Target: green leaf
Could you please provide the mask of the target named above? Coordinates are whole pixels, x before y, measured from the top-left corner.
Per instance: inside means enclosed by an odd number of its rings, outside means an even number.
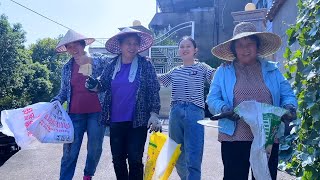
[[[290,49],[290,48],[287,47],[285,50],[285,54],[284,52],[283,56],[285,59],[290,59],[291,53],[292,53]]]
[[[296,65],[293,65],[289,66],[289,72],[291,73],[295,73],[297,70],[297,66]]]
[[[318,104],[314,104],[314,105],[310,107],[310,112],[311,116],[315,119],[319,119],[320,115],[320,111],[319,106]]]

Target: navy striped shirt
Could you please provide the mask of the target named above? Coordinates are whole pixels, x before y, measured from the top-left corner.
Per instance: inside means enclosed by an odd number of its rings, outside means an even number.
[[[204,63],[198,62],[194,64],[189,66],[178,66],[172,69],[168,72],[164,74],[159,75],[158,78],[162,83],[165,87],[172,86],[171,102],[176,101],[181,101],[190,102],[202,108],[205,108],[204,95],[204,85],[205,81],[211,83],[212,76],[215,70],[208,65]]]

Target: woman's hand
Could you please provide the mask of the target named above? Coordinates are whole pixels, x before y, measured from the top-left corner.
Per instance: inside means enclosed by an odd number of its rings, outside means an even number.
[[[88,76],[88,78],[86,80],[85,86],[88,90],[93,92],[97,92],[98,90],[99,81],[96,79],[90,76]]]
[[[236,121],[240,119],[240,116],[233,111],[234,110],[226,106],[223,106],[221,110],[221,114],[219,114],[220,118],[219,119],[225,118],[229,119],[233,121]]]
[[[281,120],[286,123],[288,123],[296,119],[297,119],[296,110],[296,108],[291,104],[287,104],[289,105],[285,105],[284,108],[289,111],[281,117]]]
[[[162,129],[162,126],[157,114],[153,112],[151,112],[150,115],[151,115],[149,119],[147,127],[150,128],[150,132],[154,131],[155,132],[160,131],[161,133]]]

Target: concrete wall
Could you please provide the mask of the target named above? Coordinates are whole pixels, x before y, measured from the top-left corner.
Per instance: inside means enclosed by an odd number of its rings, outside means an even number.
[[[234,20],[231,14],[231,12],[244,11],[245,5],[250,2],[252,1],[250,0],[236,0],[238,1],[232,0],[216,0],[216,2],[218,6],[217,8],[218,14],[216,14],[216,19],[218,26],[219,30],[214,32],[216,36],[215,43],[215,45],[225,41],[231,38],[233,33],[234,26],[235,26],[233,22]]]
[[[284,60],[283,55],[287,46],[287,42],[288,38],[287,39],[286,31],[289,27],[290,25],[295,24],[298,10],[296,4],[297,4],[297,0],[287,0],[283,5],[279,11],[276,15],[272,23],[273,23],[273,27],[272,31],[281,37],[282,41],[282,45],[277,53],[274,55],[275,61],[279,62],[279,66],[281,71],[284,72]],[[294,50],[298,48],[298,44],[294,44],[293,46]]]
[[[210,51],[211,48],[213,44],[213,23],[214,11],[212,10],[208,10],[206,11],[201,11],[182,13],[159,13],[155,16],[159,16],[157,18],[161,19],[161,26],[164,27],[168,27],[169,24],[172,28],[173,27],[179,24],[190,21],[195,21],[195,39],[197,43],[199,50],[198,57],[202,62],[202,59],[206,59],[211,56]],[[189,31],[184,34],[179,33],[178,35],[178,39],[185,35],[190,35],[190,31]],[[153,29],[157,30],[157,27],[150,25]]]
[[[189,21],[195,21],[195,39],[198,45],[199,50],[198,57],[200,61],[205,61],[213,58],[211,51],[212,47],[226,40],[231,38],[233,31],[234,26],[232,17],[230,12],[239,11],[243,11],[246,4],[252,1],[250,0],[214,0],[214,7],[210,8],[194,9],[189,12],[181,13],[160,13],[156,14],[156,22],[151,21],[149,27],[155,30],[160,27],[166,27],[170,24],[171,28],[181,23]]]

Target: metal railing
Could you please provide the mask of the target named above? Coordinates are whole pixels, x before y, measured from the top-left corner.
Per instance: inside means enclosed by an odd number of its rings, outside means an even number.
[[[157,37],[154,41],[154,45],[156,46],[161,44],[161,42],[165,41],[167,39],[177,32],[183,29],[190,28],[191,28],[191,33],[190,35],[193,39],[194,37],[194,21],[190,21],[188,22],[182,23],[170,29],[164,34],[159,37]]]

